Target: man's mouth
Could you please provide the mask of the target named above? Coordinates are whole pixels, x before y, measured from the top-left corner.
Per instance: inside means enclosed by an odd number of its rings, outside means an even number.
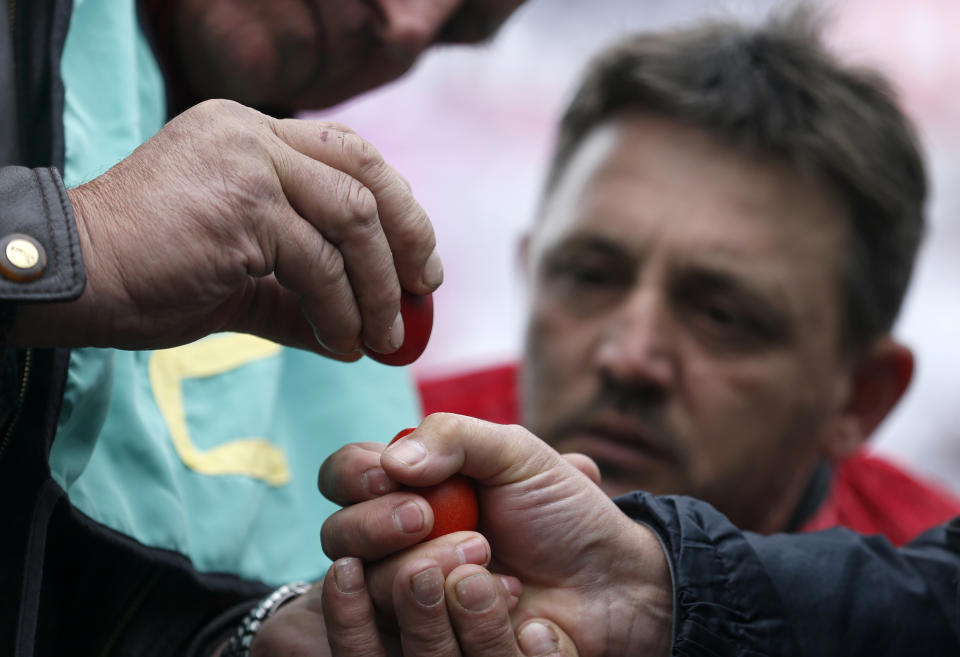
[[[582,452],[595,460],[602,470],[627,473],[637,473],[669,464],[676,460],[676,455],[669,443],[658,434],[632,420],[616,416],[598,418],[582,423],[568,431],[562,441],[562,450]]]

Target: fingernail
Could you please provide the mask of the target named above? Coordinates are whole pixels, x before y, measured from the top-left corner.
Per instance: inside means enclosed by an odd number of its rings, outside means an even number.
[[[383,469],[378,467],[374,467],[367,470],[361,474],[361,482],[364,489],[368,494],[376,496],[382,495],[391,492],[396,489],[395,483],[388,477]]]
[[[522,585],[517,579],[513,577],[501,576],[501,581],[506,590],[513,596],[519,598],[523,591]]]
[[[496,599],[496,594],[489,575],[485,573],[480,573],[469,576],[457,583],[455,589],[458,600],[464,608],[473,611],[482,611],[490,607]]]
[[[457,544],[456,549],[461,564],[468,564],[485,565],[487,562],[487,552],[485,543],[480,538],[472,538]]]
[[[393,516],[395,524],[400,531],[407,533],[415,533],[420,531],[424,525],[424,519],[423,514],[419,506],[413,502],[406,502],[395,508]]]
[[[438,251],[435,247],[425,264],[423,275],[423,281],[428,288],[435,289],[442,284],[444,276],[442,261]]]
[[[388,453],[395,459],[408,466],[414,465],[424,459],[427,453],[426,449],[422,443],[414,439],[402,439],[396,443],[387,447],[384,453]]]
[[[402,315],[398,313],[390,330],[389,337],[390,344],[394,349],[398,349],[403,344],[404,338],[404,325]]]
[[[375,352],[384,354],[391,353],[397,349],[403,344],[404,336],[404,326],[402,316],[399,312],[390,329],[388,336],[388,341],[390,345],[391,349],[381,349],[364,341],[366,348]]]
[[[426,607],[432,607],[439,603],[443,597],[443,579],[440,569],[436,567],[432,567],[415,574],[411,578],[411,588],[415,598],[418,603]]]
[[[364,581],[362,567],[359,559],[353,558],[347,558],[337,562],[334,567],[334,573],[336,588],[342,593],[353,593],[361,590],[364,585]]]
[[[556,653],[559,647],[558,639],[553,629],[539,622],[534,621],[529,623],[521,629],[518,638],[519,645],[524,654],[530,657],[537,657]]]

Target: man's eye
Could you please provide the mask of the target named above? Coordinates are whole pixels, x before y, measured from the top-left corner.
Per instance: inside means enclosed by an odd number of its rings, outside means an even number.
[[[614,273],[605,268],[580,265],[573,265],[565,268],[558,273],[559,276],[568,278],[572,282],[581,285],[589,287],[610,285],[617,281]]]
[[[745,348],[759,347],[765,344],[776,342],[782,335],[775,322],[766,321],[761,316],[734,305],[707,301],[693,306],[694,321],[706,338],[732,347]]]
[[[708,305],[703,308],[703,315],[708,319],[718,326],[726,328],[734,328],[743,324],[742,318],[735,312],[728,308],[718,305]]]
[[[598,312],[616,303],[631,286],[633,277],[629,268],[617,266],[606,259],[555,258],[545,262],[541,278],[544,303],[554,303],[565,312],[583,316]]]
[[[627,287],[632,283],[632,276],[630,272],[604,261],[599,262],[589,261],[567,260],[550,263],[546,269],[546,282],[568,295],[606,295]]]

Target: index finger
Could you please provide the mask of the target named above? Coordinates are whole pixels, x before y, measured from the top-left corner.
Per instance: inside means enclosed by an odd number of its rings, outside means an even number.
[[[386,445],[382,443],[370,442],[360,442],[345,445],[326,458],[321,465],[318,476],[318,488],[322,495],[338,505],[343,506],[375,498],[398,490],[397,484],[387,476],[380,464],[380,455]]]

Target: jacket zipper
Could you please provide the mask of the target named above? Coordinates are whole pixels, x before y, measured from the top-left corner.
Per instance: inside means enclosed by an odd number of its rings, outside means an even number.
[[[33,349],[29,348],[25,350],[24,364],[20,386],[15,408],[2,439],[0,442],[0,458],[1,460],[21,414],[28,387],[31,372],[32,356]]]

